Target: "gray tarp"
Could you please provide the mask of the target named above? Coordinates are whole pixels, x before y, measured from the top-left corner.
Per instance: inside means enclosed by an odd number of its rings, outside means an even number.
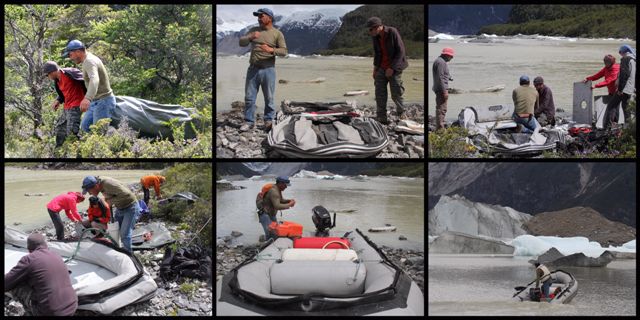
[[[116,107],[114,112],[112,125],[117,127],[123,117],[127,118],[129,126],[134,130],[139,132],[140,136],[149,138],[164,137],[172,137],[171,129],[163,123],[168,121],[173,118],[179,119],[179,124],[185,124],[185,138],[190,139],[195,138],[196,134],[189,124],[195,120],[192,117],[195,109],[186,108],[180,105],[162,104],[153,101],[126,96],[116,96]]]

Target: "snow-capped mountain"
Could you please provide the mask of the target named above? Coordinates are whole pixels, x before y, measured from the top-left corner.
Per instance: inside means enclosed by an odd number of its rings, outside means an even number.
[[[303,55],[307,55],[322,49],[326,49],[328,44],[340,27],[342,23],[341,18],[347,11],[346,9],[331,8],[312,11],[307,11],[295,12],[286,17],[276,16],[274,25],[283,32],[289,53]],[[257,26],[257,23],[249,26],[229,20],[229,21],[217,18],[216,38],[216,50],[217,54],[236,54],[240,55],[248,52],[249,47],[239,47],[238,42],[240,37],[247,33],[250,28]]]

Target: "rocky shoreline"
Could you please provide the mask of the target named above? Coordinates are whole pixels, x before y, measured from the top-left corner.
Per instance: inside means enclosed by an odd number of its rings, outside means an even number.
[[[260,243],[245,245],[241,243],[234,243],[234,238],[243,234],[235,231],[231,236],[227,236],[217,239],[216,246],[216,281],[220,279],[231,270],[244,261],[256,253],[260,246]],[[424,251],[413,250],[398,248],[393,248],[386,246],[379,247],[390,260],[405,271],[424,293]]]
[[[265,158],[270,157],[266,148],[266,138],[267,134],[264,130],[264,123],[262,119],[262,114],[258,113],[256,117],[256,124],[255,129],[241,130],[244,120],[242,111],[244,106],[242,102],[237,101],[232,104],[232,110],[227,112],[220,112],[216,114],[216,158]],[[395,129],[400,119],[396,116],[395,107],[388,106],[388,110],[395,110],[388,113],[389,125],[383,125],[389,136],[390,144],[375,158],[424,158],[424,135],[414,135],[396,131]],[[406,107],[407,119],[423,124],[425,120],[424,106],[415,104]],[[375,117],[375,106],[358,106],[358,112],[367,117]]]
[[[178,282],[165,282],[159,277],[160,263],[163,257],[166,246],[158,249],[134,252],[146,270],[159,286],[154,297],[147,301],[127,306],[114,312],[109,316],[212,316],[213,295],[212,290],[212,283],[189,278],[184,278]],[[22,304],[5,293],[5,316],[20,316],[27,315]],[[184,245],[194,237],[192,230],[180,230],[177,225],[167,222],[163,222],[170,231],[179,244]],[[51,226],[44,226],[31,231],[43,233],[48,241],[56,240],[55,235],[55,229]],[[65,236],[76,234],[73,222],[65,221]],[[94,316],[98,315],[91,311],[77,310],[74,316]]]

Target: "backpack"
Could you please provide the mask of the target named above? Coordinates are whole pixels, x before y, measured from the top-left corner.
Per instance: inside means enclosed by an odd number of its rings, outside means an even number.
[[[267,183],[262,187],[261,191],[257,194],[256,199],[256,206],[258,213],[258,214],[263,211],[263,203],[264,197],[269,190],[276,184],[272,183]]]

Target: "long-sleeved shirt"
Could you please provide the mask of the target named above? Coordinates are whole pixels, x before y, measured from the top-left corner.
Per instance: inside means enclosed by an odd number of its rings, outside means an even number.
[[[596,84],[594,87],[598,88],[606,86],[610,95],[614,94],[617,88],[616,81],[618,77],[620,66],[619,64],[613,64],[610,68],[605,67],[595,74],[586,78],[587,80],[594,81],[604,77],[604,80]]]
[[[636,56],[630,53],[626,53],[626,55],[621,59],[620,70],[618,77],[617,82],[618,91],[631,95],[635,92],[635,86],[636,64]]]
[[[275,184],[273,187],[271,187],[264,197],[263,207],[265,212],[267,212],[270,216],[275,217],[278,210],[283,210],[289,208],[288,203],[292,200],[284,199],[281,192]]]
[[[51,251],[45,246],[42,245],[37,247],[29,254],[22,257],[16,266],[11,269],[9,273],[5,274],[4,283],[4,288],[5,292],[13,289],[19,285],[26,282],[33,290],[32,297],[33,306],[36,310],[35,315],[40,315],[69,316],[74,314],[78,305],[78,300],[77,295],[72,286],[66,265],[64,264],[61,256],[56,253]]]
[[[109,77],[105,67],[99,58],[87,51],[86,57],[82,64],[83,76],[87,90],[85,97],[89,100],[97,100],[108,96],[112,94],[112,90],[110,84]]]
[[[435,93],[444,92],[448,90],[448,83],[451,77],[449,71],[447,62],[440,56],[436,58],[433,64],[432,69],[433,80],[434,82],[432,89]]]
[[[514,103],[515,109],[515,113],[520,114],[533,114],[538,107],[539,101],[539,97],[538,93],[535,88],[527,85],[522,85],[512,91],[512,98]]]
[[[539,92],[539,102],[538,107],[533,111],[536,117],[543,113],[547,116],[548,119],[553,119],[555,116],[555,107],[551,89],[547,86],[543,84],[543,88]]]
[[[102,185],[103,188],[101,192],[104,196],[105,200],[113,207],[120,209],[124,209],[132,205],[138,201],[135,194],[119,181],[109,177],[98,177],[98,183]]]
[[[406,59],[405,47],[401,37],[397,29],[393,27],[384,26],[381,34],[377,36],[373,37],[374,57],[374,67],[381,68],[389,67],[390,68],[397,72],[404,70],[408,67],[408,63]],[[388,65],[384,64],[386,56]],[[384,46],[380,45],[384,42]]]
[[[264,29],[260,27],[251,28],[246,35],[240,38],[239,45],[243,47],[251,44],[253,45],[250,56],[250,64],[262,68],[271,67],[275,66],[276,56],[284,57],[288,53],[284,36],[281,31],[280,31],[274,27],[268,29]],[[273,53],[269,53],[260,49],[261,44],[266,44],[275,50]],[[251,35],[256,31],[260,32],[260,36],[256,39],[250,40]]]
[[[153,175],[148,175],[150,176],[145,176],[141,178],[140,182],[142,186],[146,189],[149,189],[153,185],[156,195],[160,195],[160,182],[161,176]]]
[[[69,192],[65,194],[59,195],[54,198],[47,204],[47,208],[55,212],[59,212],[65,209],[65,213],[70,220],[75,221],[81,221],[81,217],[78,213],[77,208],[77,197],[75,192]]]

